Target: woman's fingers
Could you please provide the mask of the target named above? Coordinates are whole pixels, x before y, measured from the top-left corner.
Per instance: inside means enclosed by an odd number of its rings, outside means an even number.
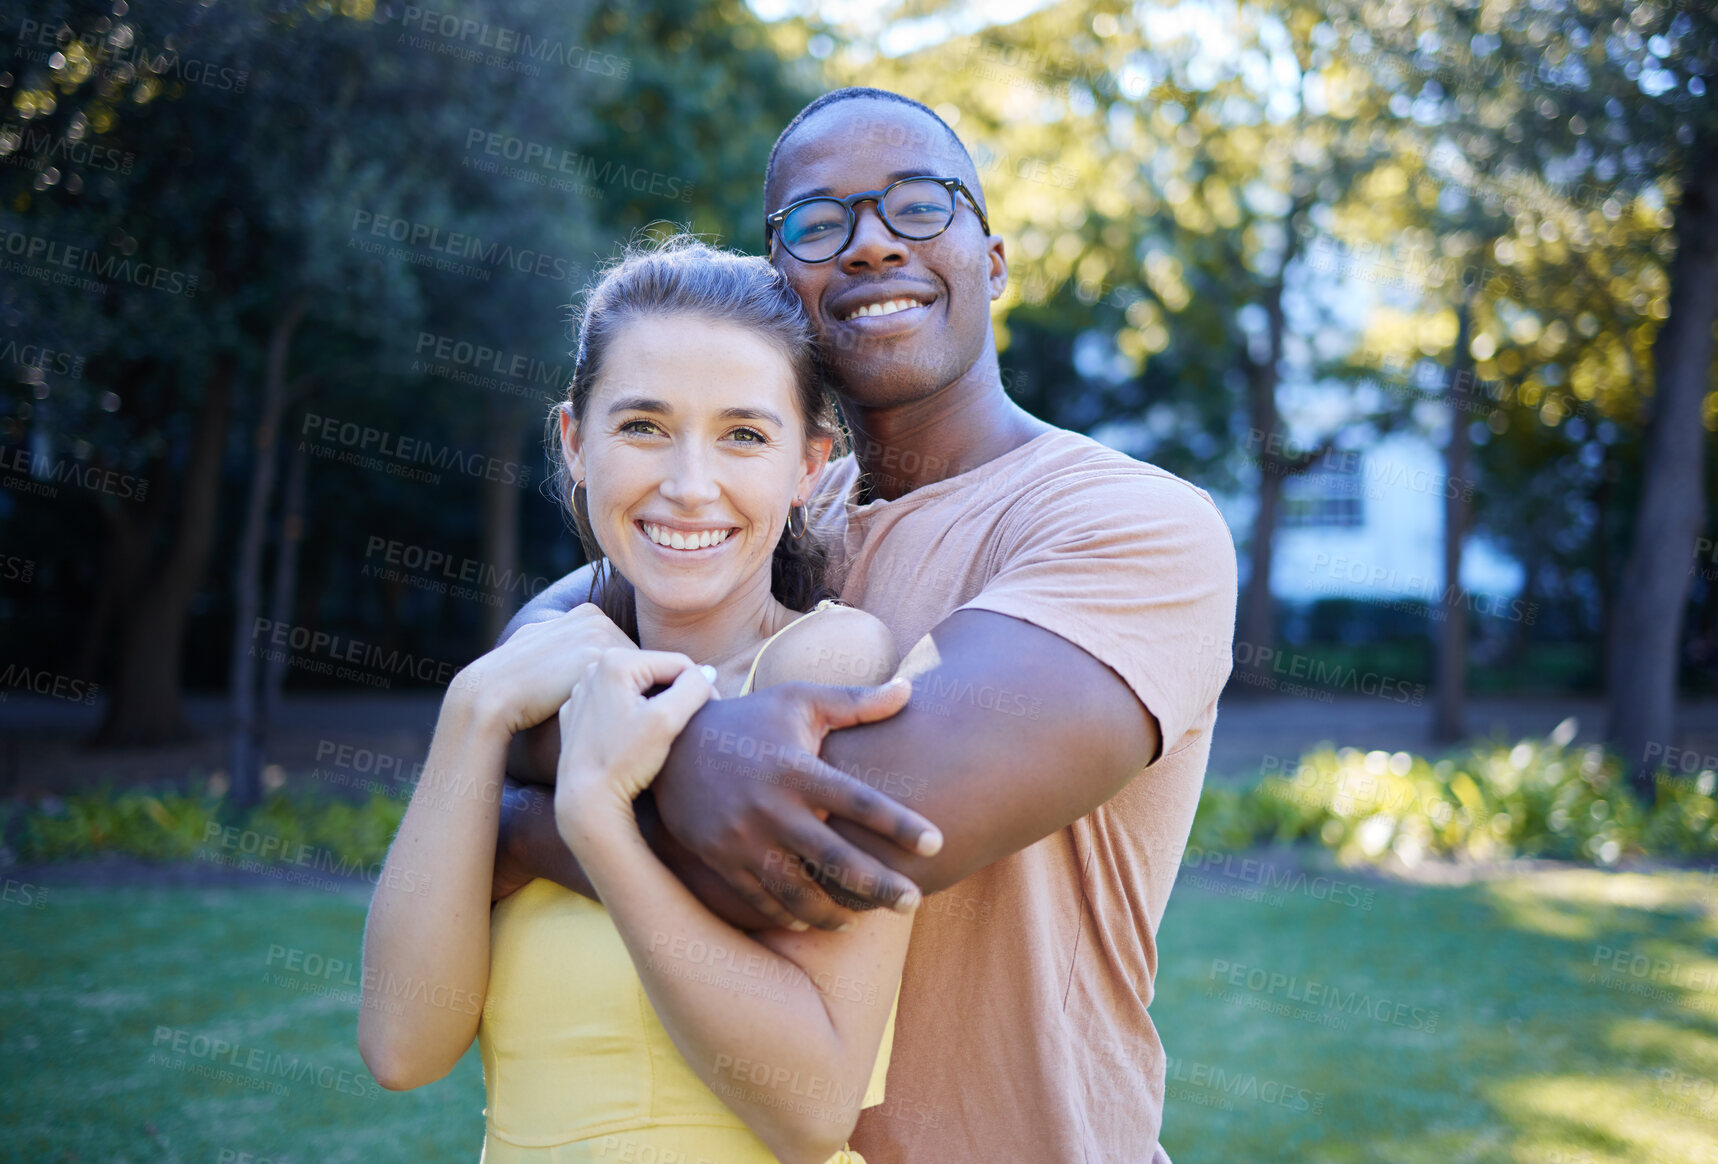
[[[649,700],[652,709],[656,711],[670,739],[678,735],[690,719],[713,695],[714,687],[707,667],[690,666],[680,672],[668,688]]]
[[[562,740],[578,740],[576,747],[564,744],[557,782],[559,787],[568,777],[616,794],[628,802],[654,779],[674,739],[714,691],[708,672],[681,653],[633,650],[606,650],[561,709]],[[645,697],[645,692],[664,683],[669,686],[654,697]]]
[[[507,730],[516,733],[552,719],[586,675],[590,665],[609,651],[638,651],[636,647],[598,607],[587,603],[567,612],[520,626],[508,639],[461,672],[473,694],[481,687],[486,713],[499,716]]]
[[[688,670],[696,670],[696,664],[687,656],[681,653],[635,649],[629,650],[608,650],[600,657],[599,666],[606,676],[628,683],[641,694],[653,686],[672,683]]]

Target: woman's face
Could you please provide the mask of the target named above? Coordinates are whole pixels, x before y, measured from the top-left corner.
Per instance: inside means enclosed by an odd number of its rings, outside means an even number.
[[[767,593],[770,561],[793,504],[807,499],[831,447],[829,438],[807,443],[789,361],[769,340],[738,326],[688,314],[640,318],[624,325],[612,339],[581,425],[563,408],[561,420],[563,450],[574,480],[584,480],[590,525],[605,556],[646,600],[664,610],[693,613],[714,608],[761,578]]]

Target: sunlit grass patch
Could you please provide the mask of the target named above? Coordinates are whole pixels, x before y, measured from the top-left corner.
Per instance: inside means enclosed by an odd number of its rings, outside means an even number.
[[[1587,869],[1545,869],[1452,887],[1377,882],[1370,910],[1295,892],[1246,900],[1183,885],[1172,899],[1162,932],[1158,997],[1151,1008],[1172,1062],[1222,1063],[1233,1095],[1228,1109],[1186,1089],[1170,1095],[1163,1142],[1175,1158],[1364,1162],[1470,1161],[1550,1164],[1703,1160],[1718,1138],[1718,1022],[1704,1005],[1718,995],[1702,988],[1706,972],[1718,970],[1718,925],[1710,908],[1711,881],[1699,873],[1616,874]],[[1243,1102],[1253,1079],[1286,1079],[1323,1101],[1318,1113]],[[1234,986],[1236,963],[1248,969]]]

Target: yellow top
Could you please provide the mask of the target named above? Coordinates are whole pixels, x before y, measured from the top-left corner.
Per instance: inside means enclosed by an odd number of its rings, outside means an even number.
[[[602,905],[540,878],[498,903],[492,913],[490,975],[485,1009],[478,1033],[487,1097],[483,1164],[615,1164],[624,1160],[660,1164],[773,1164],[773,1154],[687,1065],[657,1017],[620,934]],[[663,964],[666,971],[726,983],[735,991],[766,998],[784,989],[779,979],[735,952],[701,951],[696,944]],[[852,1107],[852,1097],[831,1092],[829,1081],[814,1077],[802,1084],[791,1081],[786,1089],[806,1109]],[[892,1007],[862,1107],[881,1105],[896,1020]],[[861,1156],[844,1148],[827,1164],[865,1164]],[[735,1089],[747,1087],[741,1064],[734,1065]]]

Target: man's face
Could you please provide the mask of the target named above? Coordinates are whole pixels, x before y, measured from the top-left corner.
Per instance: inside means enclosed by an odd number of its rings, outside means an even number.
[[[802,263],[774,242],[772,259],[805,304],[843,397],[863,407],[880,408],[909,403],[932,395],[965,374],[985,351],[990,335],[989,305],[1007,285],[1002,240],[986,235],[966,197],[957,195],[954,219],[942,234],[922,242],[899,238],[880,221],[875,202],[860,202],[852,241],[838,256],[822,263]],[[912,176],[960,177],[976,192],[976,175],[940,125],[919,111],[894,102],[858,99],[831,105],[803,123],[781,148],[766,201],[771,212],[807,197],[880,190],[900,178]]]

